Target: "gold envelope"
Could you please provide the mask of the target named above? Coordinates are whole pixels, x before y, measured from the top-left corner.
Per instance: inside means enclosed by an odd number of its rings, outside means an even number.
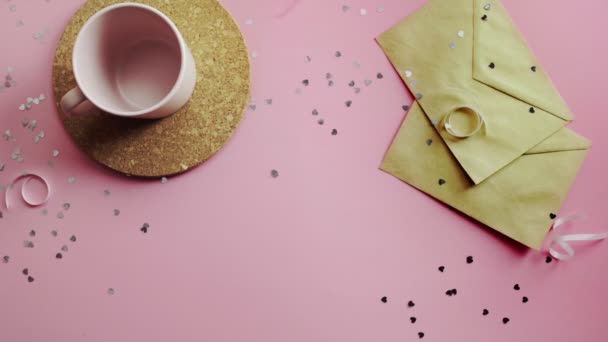
[[[381,168],[406,182],[504,234],[532,248],[539,249],[551,224],[550,213],[557,212],[591,143],[564,127],[573,117],[565,103],[520,36],[503,7],[497,0],[430,0],[426,5],[381,35],[377,40],[410,90],[417,99],[384,159]],[[487,129],[467,139],[457,139],[447,133],[441,124],[450,108],[470,105],[483,112]]]

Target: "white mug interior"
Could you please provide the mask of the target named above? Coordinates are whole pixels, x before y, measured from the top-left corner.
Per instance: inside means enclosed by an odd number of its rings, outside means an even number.
[[[74,45],[73,62],[75,78],[84,95],[97,107],[109,113],[125,116],[137,116],[154,110],[162,106],[171,96],[184,72],[186,48],[179,32],[173,23],[161,12],[146,5],[131,3],[123,3],[108,7],[92,16],[80,32]]]

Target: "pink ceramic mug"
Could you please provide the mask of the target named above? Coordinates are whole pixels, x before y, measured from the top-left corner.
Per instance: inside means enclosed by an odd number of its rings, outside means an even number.
[[[196,67],[193,57],[182,36],[173,22],[163,13],[152,7],[136,3],[119,3],[105,8],[92,16],[85,24],[77,36],[73,51],[73,66],[77,87],[68,92],[61,100],[61,106],[65,114],[79,113],[79,105],[87,101],[104,112],[123,117],[136,118],[160,118],[173,114],[187,103],[193,92],[196,81]]]

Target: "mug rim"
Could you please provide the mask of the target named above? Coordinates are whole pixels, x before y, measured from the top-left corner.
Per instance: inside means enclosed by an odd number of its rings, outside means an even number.
[[[176,95],[180,84],[185,76],[185,69],[187,54],[188,53],[185,42],[179,30],[169,17],[159,10],[151,6],[145,4],[129,2],[125,2],[108,6],[90,17],[80,30],[75,41],[72,54],[72,61],[74,78],[78,86],[88,101],[103,111],[111,114],[123,117],[138,117],[156,111],[168,103],[170,99]],[[88,27],[99,18],[110,11],[125,7],[135,7],[144,9],[153,13],[162,19],[170,28],[173,32],[179,44],[181,57],[179,74],[173,86],[166,96],[154,105],[144,109],[136,111],[121,111],[111,110],[105,106],[100,104],[94,99],[89,96],[88,90],[84,87],[77,70],[76,51],[83,34]]]

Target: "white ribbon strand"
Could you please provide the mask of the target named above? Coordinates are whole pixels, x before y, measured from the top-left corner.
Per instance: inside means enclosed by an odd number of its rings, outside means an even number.
[[[28,206],[33,207],[38,207],[43,205],[48,201],[50,197],[51,191],[50,185],[44,177],[34,174],[23,174],[12,181],[10,185],[6,188],[5,195],[5,206],[8,210],[10,206],[9,199],[9,195],[10,191],[17,182],[22,179],[25,179],[21,186],[21,196],[23,200]],[[27,185],[32,179],[37,179],[41,181],[45,185],[46,189],[46,196],[41,202],[36,202],[28,197],[25,190]]]
[[[575,252],[568,242],[573,241],[599,241],[608,238],[608,233],[588,234],[578,234],[560,235],[558,231],[559,227],[569,222],[582,220],[586,217],[577,214],[575,215],[559,218],[553,223],[553,240],[551,243],[549,253],[556,259],[564,261],[572,258],[575,254]],[[558,251],[554,248],[554,244],[560,246],[565,252],[565,254]]]
[[[465,106],[458,106],[452,109],[447,113],[443,119],[443,125],[447,133],[457,138],[461,139],[468,138],[478,133],[481,129],[485,127],[486,133],[488,129],[488,125],[482,113],[477,109],[471,106],[463,105]],[[466,133],[460,133],[455,131],[451,122],[452,115],[459,110],[464,110],[473,113],[475,116],[476,121],[476,125],[474,129],[470,132]]]

